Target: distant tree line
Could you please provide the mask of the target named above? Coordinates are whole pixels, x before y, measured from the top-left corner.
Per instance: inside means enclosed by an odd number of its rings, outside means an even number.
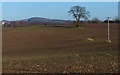
[[[51,23],[43,22],[45,23],[41,22],[43,23],[39,22],[33,22],[19,21],[10,21],[8,22],[4,22],[3,27],[13,27],[11,28],[19,27],[32,26],[38,25],[39,26],[43,26],[56,25],[67,25],[72,24],[72,22],[70,23]]]
[[[32,22],[18,21],[11,21],[9,22],[5,22],[3,25],[3,27],[13,27],[11,28],[19,27],[32,26],[38,25],[39,26],[43,26],[56,25],[56,26],[59,25],[64,25],[68,26],[73,25],[77,22],[75,21],[67,23],[44,23],[36,22]],[[97,20],[93,19],[95,20],[81,21],[79,21],[79,24],[84,23],[108,23],[108,21],[108,20],[101,21],[96,19]],[[120,20],[110,20],[109,22],[112,23],[120,23]]]

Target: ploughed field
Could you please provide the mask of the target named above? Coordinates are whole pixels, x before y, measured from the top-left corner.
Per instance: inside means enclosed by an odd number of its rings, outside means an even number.
[[[107,24],[103,23],[97,24],[98,23],[94,24],[81,24],[84,26],[81,28],[66,27],[48,26],[32,26],[28,27],[8,28],[3,28],[2,33],[3,33],[2,37],[3,57],[3,73],[117,73],[118,71],[118,24],[110,24],[110,38],[113,42],[111,43],[106,42],[107,38]],[[91,41],[87,40],[90,38],[94,39]]]

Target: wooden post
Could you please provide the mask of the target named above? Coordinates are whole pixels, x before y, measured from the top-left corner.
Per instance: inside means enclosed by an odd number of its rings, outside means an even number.
[[[109,21],[109,17],[108,19],[108,40],[110,40],[110,28]]]
[[[110,36],[110,25],[109,21],[110,17],[107,17],[108,21],[108,31],[107,42],[111,43]]]

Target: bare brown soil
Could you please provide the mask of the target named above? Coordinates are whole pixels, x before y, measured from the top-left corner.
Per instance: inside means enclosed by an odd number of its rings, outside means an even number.
[[[2,43],[3,49],[3,73],[57,73],[75,73],[117,73],[118,71],[118,24],[110,24],[110,38],[112,41],[112,43],[108,43],[106,42],[107,38],[107,24],[103,23],[94,24],[90,24],[86,23],[88,24],[82,24],[83,26],[82,28],[58,27],[47,27],[33,26],[29,27],[9,28],[3,28],[3,32],[2,30],[3,35],[2,39],[3,45]],[[86,39],[90,38],[94,39],[93,41],[89,41]]]

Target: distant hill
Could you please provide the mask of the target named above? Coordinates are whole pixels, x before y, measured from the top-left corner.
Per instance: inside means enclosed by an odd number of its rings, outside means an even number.
[[[65,20],[53,19],[44,18],[38,17],[33,17],[31,18],[30,18],[26,21],[29,22],[34,22],[47,23],[64,23],[73,22],[70,20]]]
[[[68,23],[68,22],[73,22],[71,20],[49,19],[48,18],[42,18],[42,17],[32,17],[33,18],[23,19],[23,20],[17,20],[13,22],[23,21],[23,22],[39,22],[39,23]],[[3,22],[11,22],[7,20],[2,20]],[[12,22],[12,21],[11,21]]]
[[[58,25],[71,23],[74,21],[69,20],[65,20],[55,19],[51,19],[39,17],[34,17],[30,18],[21,20],[12,21],[4,20],[2,22],[6,23],[2,26],[7,27],[12,27],[21,26],[25,26],[38,25],[55,25],[60,24]]]

